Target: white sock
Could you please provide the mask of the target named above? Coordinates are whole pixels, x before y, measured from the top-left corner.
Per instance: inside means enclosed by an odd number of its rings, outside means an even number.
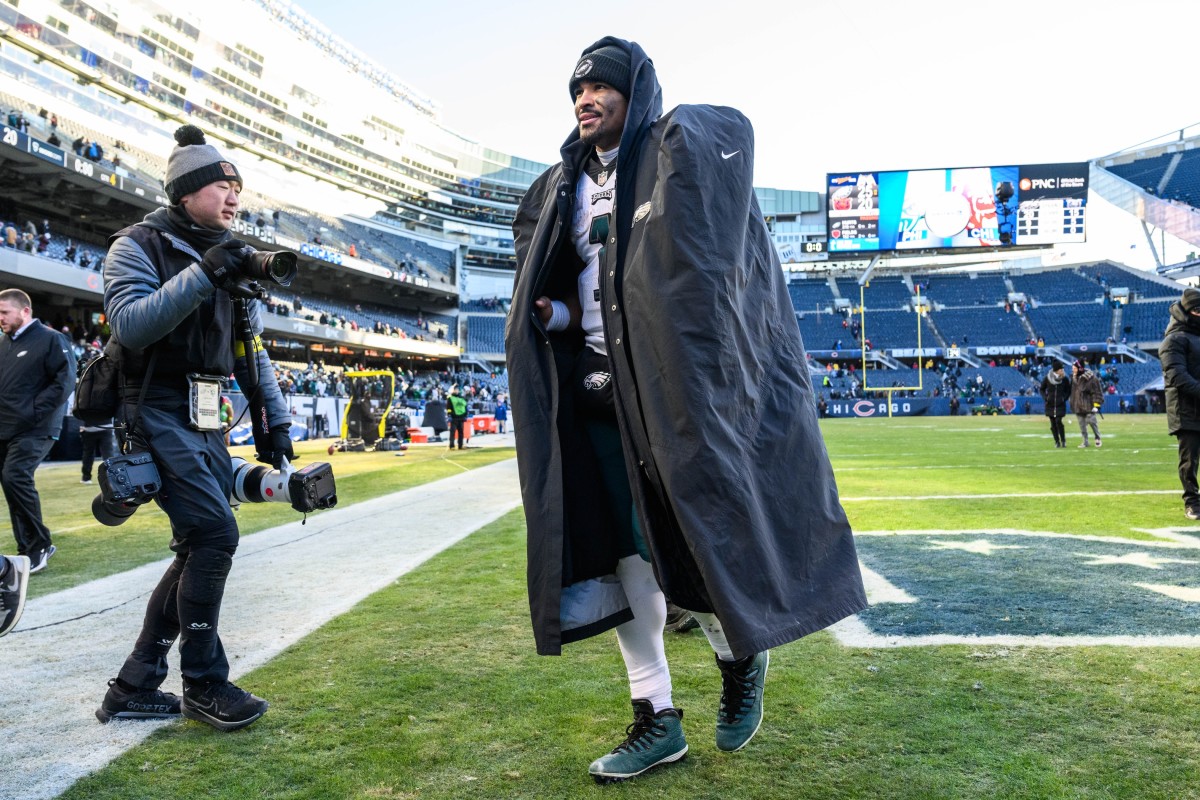
[[[671,679],[665,653],[663,634],[666,617],[666,602],[654,576],[651,565],[636,554],[619,560],[616,571],[634,614],[634,619],[617,627],[616,633],[629,678],[631,698],[650,700],[656,713],[664,709],[673,707]]]
[[[715,614],[703,612],[691,612],[708,639],[714,651],[721,660],[730,662],[735,660],[720,623]]]

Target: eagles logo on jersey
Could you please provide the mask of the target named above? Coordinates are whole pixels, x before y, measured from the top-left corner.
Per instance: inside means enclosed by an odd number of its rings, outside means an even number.
[[[611,377],[609,372],[593,372],[584,377],[583,385],[586,389],[593,390],[602,390],[609,382]]]

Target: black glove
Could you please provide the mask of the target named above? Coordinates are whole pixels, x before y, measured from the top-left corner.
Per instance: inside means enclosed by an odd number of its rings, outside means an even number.
[[[283,460],[285,456],[290,464],[295,458],[292,441],[290,437],[290,424],[273,426],[269,432],[269,450],[265,451],[259,449],[257,455],[259,461],[272,464],[275,469],[281,469]]]
[[[243,241],[231,239],[206,250],[200,266],[215,287],[223,290],[236,297],[251,299],[260,296],[260,287],[241,273],[240,266],[249,252],[254,252]]]

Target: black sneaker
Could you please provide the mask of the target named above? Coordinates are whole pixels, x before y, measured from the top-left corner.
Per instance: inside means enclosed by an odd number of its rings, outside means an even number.
[[[683,633],[699,627],[699,622],[692,616],[691,612],[681,608],[672,603],[667,602],[667,614],[666,618],[665,631]]]
[[[22,614],[29,580],[30,560],[25,556],[0,556],[0,561],[7,561],[7,571],[4,578],[0,580],[0,637],[14,629]]]
[[[1194,506],[1190,506],[1185,509],[1185,515],[1188,519],[1195,520],[1200,520],[1200,507]]]
[[[30,574],[36,573],[42,570],[47,566],[49,558],[55,554],[57,548],[53,545],[44,549],[33,551],[29,556],[31,563],[30,570]]]
[[[206,723],[222,731],[232,731],[248,726],[264,715],[269,706],[268,702],[228,682],[184,688],[182,712],[185,717]]]
[[[179,697],[174,694],[155,689],[149,690],[127,690],[121,686],[117,680],[109,680],[109,688],[101,705],[95,713],[98,720],[106,724],[114,719],[158,719],[179,717],[181,713],[181,705]]]

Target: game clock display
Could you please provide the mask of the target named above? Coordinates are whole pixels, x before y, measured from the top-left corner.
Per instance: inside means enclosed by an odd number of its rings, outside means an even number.
[[[1009,246],[1036,246],[1085,241],[1088,164],[1080,163],[922,170],[830,173],[827,177],[827,240],[830,253],[960,250]]]

